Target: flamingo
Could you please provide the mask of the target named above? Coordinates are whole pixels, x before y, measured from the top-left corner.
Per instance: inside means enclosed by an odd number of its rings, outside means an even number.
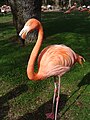
[[[83,57],[77,54],[70,48],[65,45],[62,44],[58,45],[57,44],[48,46],[43,49],[39,55],[39,57],[38,54],[39,50],[43,40],[43,36],[44,34],[42,25],[37,19],[33,18],[30,18],[25,24],[22,30],[20,31],[19,36],[23,39],[25,39],[28,32],[30,32],[36,29],[38,32],[38,37],[35,45],[32,51],[28,62],[27,69],[27,75],[30,80],[34,80],[35,81],[39,80],[43,80],[51,76],[54,76],[54,86],[55,86],[53,99],[52,112],[46,114],[47,120],[48,118],[52,119],[57,120],[58,106],[60,95],[60,80],[62,75],[69,71],[72,66],[77,62],[81,64],[85,61]],[[37,58],[37,55],[38,57],[38,71],[36,72],[34,72],[34,65]],[[56,79],[56,76],[58,76],[58,79]]]
[[[66,11],[63,13],[68,14],[72,12],[70,11],[76,10],[77,6],[77,3],[73,3],[75,4],[72,6]]]

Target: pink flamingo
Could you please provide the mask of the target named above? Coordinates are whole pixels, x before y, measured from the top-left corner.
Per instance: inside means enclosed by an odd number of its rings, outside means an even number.
[[[77,62],[81,64],[82,64],[82,61],[84,61],[84,58],[81,56],[77,54],[70,48],[62,44],[60,45],[52,45],[48,46],[42,50],[38,58],[38,71],[36,74],[34,71],[34,66],[36,59],[36,58],[38,55],[39,50],[43,40],[43,28],[40,22],[37,20],[33,18],[31,19],[29,19],[24,26],[24,27],[21,31],[19,35],[20,35],[22,39],[25,39],[28,32],[30,32],[34,30],[35,28],[38,32],[38,36],[37,41],[34,47],[30,56],[30,58],[28,62],[27,71],[27,75],[30,80],[36,80],[34,81],[41,80],[42,80],[48,77],[53,76],[58,76],[59,80],[54,79],[54,86],[55,84],[54,95],[53,100],[52,111],[51,113],[47,113],[46,116],[48,118],[54,119],[56,120],[57,118],[57,114],[59,98],[60,90],[60,79],[63,74],[70,70],[70,68],[75,64],[73,63]],[[54,105],[56,106],[55,110],[55,115],[54,112]],[[55,104],[56,102],[56,105]]]
[[[70,12],[77,9],[77,3],[73,3],[75,4],[72,6],[66,11],[63,13],[67,14],[72,13]]]

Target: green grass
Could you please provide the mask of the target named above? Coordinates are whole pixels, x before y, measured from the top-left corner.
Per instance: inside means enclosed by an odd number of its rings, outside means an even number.
[[[18,41],[15,37],[16,36],[16,32],[14,27],[12,23],[12,15],[8,14],[10,15],[2,16],[0,14],[0,119],[3,120],[46,120],[45,115],[46,112],[50,112],[50,110],[52,102],[53,91],[54,87],[53,82],[53,78],[48,78],[47,80],[35,82],[31,81],[28,80],[26,72],[27,64],[30,53],[34,45],[34,43],[28,45],[24,47],[21,47]],[[86,59],[86,61],[83,66],[83,67],[78,64],[77,64],[67,73],[62,77],[61,86],[61,96],[60,107],[58,115],[58,119],[65,120],[89,120],[90,118],[90,63],[90,15],[87,13],[81,13],[77,12],[69,14],[69,15],[57,12],[53,13],[43,13],[42,16],[42,23],[44,28],[45,38],[42,45],[41,49],[51,44],[65,44],[70,47],[76,52],[81,55]],[[35,66],[35,69],[37,69],[37,66]]]

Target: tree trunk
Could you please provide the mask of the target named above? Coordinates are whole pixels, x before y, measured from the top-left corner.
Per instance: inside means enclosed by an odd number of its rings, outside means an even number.
[[[13,16],[13,22],[15,26],[17,32],[17,36],[18,35],[20,31],[23,27],[26,21],[31,18],[35,18],[39,20],[40,20],[41,16],[41,4],[42,0],[8,0],[9,4],[10,4]]]
[[[55,4],[56,8],[57,8],[61,7],[59,6],[60,0],[55,0]]]
[[[68,8],[71,8],[72,4],[71,2],[73,1],[69,0]]]
[[[48,4],[47,1],[48,0],[42,0],[42,5],[46,6]]]

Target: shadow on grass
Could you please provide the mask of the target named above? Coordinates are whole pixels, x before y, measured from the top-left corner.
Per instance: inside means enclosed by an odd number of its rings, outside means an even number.
[[[82,80],[78,85],[79,89],[81,86],[88,85],[86,86],[90,85],[90,72],[86,74]]]
[[[75,93],[79,91],[82,86],[86,86],[85,87],[84,89],[86,89],[89,84],[90,86],[90,73],[87,73],[80,82],[77,86],[78,86],[78,89],[73,92],[73,94],[68,98],[70,99]],[[82,91],[84,92],[84,90]]]
[[[26,92],[28,90],[28,86],[25,84],[21,84],[23,85],[20,85],[13,89],[9,92],[4,95],[5,96],[0,97],[0,120],[3,120],[4,117],[7,116],[8,112],[10,108],[9,107],[8,101],[18,96],[24,92]]]
[[[46,116],[45,115],[46,113],[51,112],[52,104],[52,99],[50,100],[41,106],[35,111],[31,113],[27,113],[23,116],[20,117],[16,120],[46,120]],[[59,106],[60,111],[63,109],[67,101],[67,95],[63,94],[59,95],[61,96],[60,99],[61,97],[59,104],[60,108]]]
[[[89,15],[87,14],[82,14],[78,13],[80,14],[75,13],[73,14],[68,14],[70,15],[62,14],[58,14],[58,18],[54,20],[49,18],[48,20],[50,21],[46,21],[43,25],[45,29],[45,36],[47,37],[51,36],[55,34],[66,32],[70,32],[82,34],[89,34],[90,30],[89,31],[89,26],[90,22],[88,18]]]
[[[89,84],[90,86],[90,73],[86,74],[77,86],[78,86],[78,89],[74,91],[70,97],[68,99],[66,94],[62,94],[60,95],[61,97],[59,104],[60,108],[59,106],[59,111],[63,111],[62,110],[65,106],[67,102],[71,98],[76,94],[78,95],[72,102],[61,115],[61,116],[58,116],[58,120],[61,119],[59,118],[64,116],[62,115],[66,115],[65,114],[70,108],[70,107],[74,105],[74,104],[84,92],[86,89]],[[6,94],[4,96],[0,97],[0,119],[2,120],[6,115],[7,117],[8,112],[10,108],[9,107],[8,101],[18,96],[24,92],[25,92],[29,89],[28,88],[26,84],[21,84],[23,85],[18,86]],[[18,119],[16,120],[46,120],[46,118],[45,114],[49,112],[51,112],[52,104],[52,99],[50,100],[41,106],[35,111],[31,113],[26,113],[25,115],[18,117]],[[76,93],[83,87],[84,85],[84,87],[79,94]]]
[[[89,84],[90,86],[90,72],[86,74],[77,86],[78,86],[78,89],[74,91],[67,101],[69,101],[69,99],[73,97],[81,88],[82,86],[86,86],[81,90],[80,95],[79,93],[75,100],[71,103],[60,117],[62,117],[70,108],[70,107],[74,105],[74,104],[80,97],[84,92],[88,86]]]
[[[76,100],[80,99],[79,98],[83,93],[86,89],[89,84],[90,86],[90,79],[89,81],[90,75],[90,73],[89,73],[85,75],[83,79],[82,79],[78,85],[78,89],[74,91],[70,97],[68,98],[67,99],[67,95],[63,94],[60,95],[61,97],[59,104],[59,110],[57,111],[62,111],[62,110],[66,104],[68,102],[66,101],[70,101],[68,100],[73,97],[80,89],[82,86],[85,86],[78,96],[77,96],[75,100],[73,100],[73,101],[66,109],[61,115],[61,116],[58,116],[58,120],[60,120],[61,117],[64,117],[62,116],[66,114],[65,113],[69,110],[72,105],[73,107],[73,105],[76,101]],[[41,106],[35,111],[31,113],[27,113],[24,115],[18,118],[17,120],[46,120],[46,118],[45,114],[49,112],[51,112],[52,104],[52,99],[50,100]]]
[[[13,31],[11,30],[15,28],[14,27],[12,23],[13,22],[8,22],[6,23],[0,23],[0,31],[3,32],[8,31],[6,30],[11,31]]]

